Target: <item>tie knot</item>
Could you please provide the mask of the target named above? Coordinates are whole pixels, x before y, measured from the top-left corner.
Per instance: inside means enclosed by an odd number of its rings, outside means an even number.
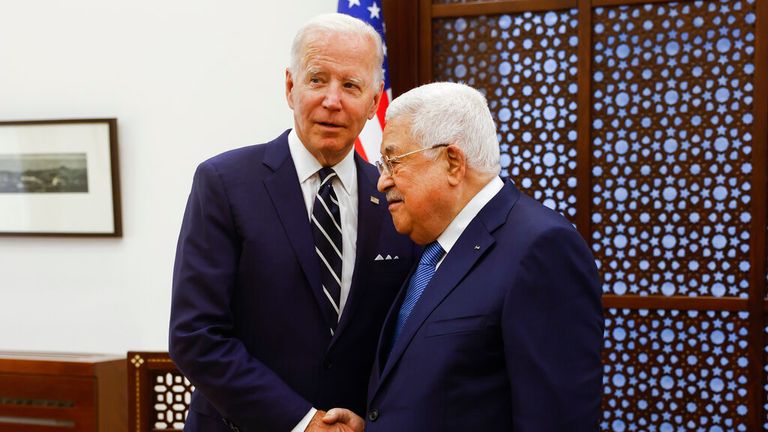
[[[420,260],[420,265],[428,265],[434,268],[438,262],[443,255],[444,251],[440,244],[436,241],[427,245],[424,251]]]
[[[328,179],[332,179],[332,177],[336,175],[335,171],[332,168],[328,167],[322,167],[318,172],[320,178],[321,184],[325,183],[327,178]]]

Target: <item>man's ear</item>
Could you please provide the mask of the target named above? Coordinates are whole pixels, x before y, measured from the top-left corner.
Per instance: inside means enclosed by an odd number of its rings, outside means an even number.
[[[373,99],[372,104],[367,117],[368,120],[371,120],[376,113],[378,109],[380,103],[382,92],[384,88],[384,82],[382,81],[379,86],[378,90]]]
[[[286,67],[285,74],[285,91],[286,99],[290,108],[293,109],[292,92],[294,86],[294,82],[290,70]]]
[[[445,150],[447,165],[448,181],[451,186],[455,186],[461,183],[465,176],[467,167],[466,164],[466,156],[462,149],[455,145],[449,145]]]

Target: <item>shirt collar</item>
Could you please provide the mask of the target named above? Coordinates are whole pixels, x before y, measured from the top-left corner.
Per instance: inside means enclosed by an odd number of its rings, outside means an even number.
[[[498,176],[494,176],[464,207],[437,239],[438,243],[442,246],[447,255],[458,240],[462,233],[482,209],[503,187],[504,183]]]
[[[302,143],[294,129],[292,129],[288,136],[289,150],[297,172],[300,183],[303,184],[320,170],[322,166],[306,148]],[[344,191],[347,195],[351,194],[352,186],[356,176],[354,157],[354,150],[350,149],[349,153],[338,163],[332,167],[336,173],[340,181]]]

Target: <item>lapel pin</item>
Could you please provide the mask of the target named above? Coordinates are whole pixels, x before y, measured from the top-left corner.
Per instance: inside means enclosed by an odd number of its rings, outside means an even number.
[[[370,200],[373,204],[378,205],[379,203],[379,198],[378,198],[374,196],[370,196]]]
[[[475,245],[474,248],[476,250],[480,250],[480,246],[479,245]]]

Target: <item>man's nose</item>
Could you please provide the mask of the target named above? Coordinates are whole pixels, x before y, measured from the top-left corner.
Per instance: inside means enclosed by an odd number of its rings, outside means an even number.
[[[341,110],[341,87],[335,84],[331,84],[327,89],[325,96],[323,100],[323,107],[330,110]]]
[[[380,174],[377,184],[377,188],[380,192],[384,193],[392,187],[394,186],[394,182],[391,175],[386,170]]]

